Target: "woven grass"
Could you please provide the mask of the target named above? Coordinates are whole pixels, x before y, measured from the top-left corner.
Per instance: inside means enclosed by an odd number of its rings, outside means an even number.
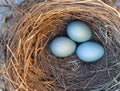
[[[12,28],[8,34],[6,39],[7,43],[6,44],[7,51],[6,66],[6,89],[9,91],[85,91],[102,91],[100,90],[112,91],[115,89],[119,88],[119,82],[118,78],[120,77],[120,55],[120,13],[115,9],[99,0],[84,0],[86,1],[70,2],[49,2],[39,3],[35,5],[26,12],[22,19],[18,22],[16,26]],[[66,36],[66,26],[68,22],[73,20],[81,20],[87,23],[91,27],[93,35],[91,39],[92,40],[100,43],[104,46],[105,50],[105,54],[103,58],[96,62],[92,63],[85,63],[81,61],[78,58],[75,53],[69,57],[63,58],[57,58],[50,52],[49,45],[52,40],[53,39],[58,36]]]

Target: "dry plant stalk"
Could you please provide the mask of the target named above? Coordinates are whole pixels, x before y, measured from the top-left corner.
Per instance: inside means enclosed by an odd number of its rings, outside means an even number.
[[[100,85],[110,81],[119,73],[119,69],[117,69],[110,71],[113,67],[118,67],[116,66],[120,61],[120,56],[119,58],[120,52],[120,13],[116,10],[108,5],[99,0],[84,0],[86,1],[70,2],[50,2],[40,3],[35,5],[25,13],[23,17],[13,29],[8,33],[6,47],[7,45],[7,54],[6,69],[7,67],[6,76],[6,89],[10,91],[64,91],[68,90],[70,91],[77,90],[81,91],[86,90],[96,89]],[[49,44],[51,40],[57,36],[65,35],[66,25],[69,21],[77,19],[81,20],[89,24],[91,28],[93,33],[92,40],[99,42],[105,47],[105,56],[98,62],[87,64],[80,61],[76,56],[76,53],[66,58],[61,59],[56,57],[52,55],[49,49]],[[79,67],[73,71],[73,65]]]

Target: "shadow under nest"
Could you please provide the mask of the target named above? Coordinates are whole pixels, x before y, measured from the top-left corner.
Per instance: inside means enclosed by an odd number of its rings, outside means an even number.
[[[6,90],[11,91],[55,91],[88,91],[92,90],[96,91],[107,90],[112,90],[117,87],[110,87],[114,83],[113,79],[116,78],[117,81],[117,76],[119,73],[120,67],[120,14],[116,10],[99,0],[98,1],[92,0],[94,1],[89,1],[85,1],[73,2],[52,2],[40,3],[35,5],[27,11],[21,20],[17,24],[16,26],[11,29],[6,38],[7,42],[6,44],[7,48],[6,70]],[[105,49],[105,54],[103,58],[96,62],[92,63],[85,63],[79,60],[75,53],[69,57],[63,58],[58,58],[52,55],[49,49],[49,45],[52,39],[53,39],[57,36],[65,35],[66,27],[67,23],[71,21],[71,20],[81,20],[87,23],[91,27],[93,35],[91,39],[102,44]]]

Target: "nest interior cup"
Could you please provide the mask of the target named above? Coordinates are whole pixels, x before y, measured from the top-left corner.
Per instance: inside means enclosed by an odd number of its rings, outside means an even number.
[[[119,58],[120,52],[120,14],[116,10],[99,0],[85,0],[87,1],[69,2],[49,2],[39,3],[35,5],[26,12],[22,19],[18,22],[16,26],[11,29],[7,36],[7,49],[8,55],[6,65],[7,69],[6,74],[8,78],[6,79],[7,83],[6,84],[6,88],[10,91],[15,91],[13,90],[22,91],[71,91],[75,90],[82,91],[87,91],[91,90],[96,89],[103,84],[110,82],[118,73],[120,69],[117,64],[120,60],[120,56]],[[74,54],[68,57],[64,58],[57,58],[50,52],[49,45],[52,39],[56,37],[61,35],[65,35],[66,30],[66,26],[68,22],[73,20],[79,20],[83,21],[88,24],[91,28],[93,34],[91,40],[97,41],[103,45],[105,49],[105,53],[104,57],[97,62],[93,63],[85,63],[79,60],[79,58]],[[113,87],[109,89],[114,89]],[[111,70],[108,69],[111,68]],[[105,89],[107,88],[102,88]]]

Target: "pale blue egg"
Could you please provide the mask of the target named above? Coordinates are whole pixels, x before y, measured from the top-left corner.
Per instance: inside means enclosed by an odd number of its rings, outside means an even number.
[[[77,42],[84,42],[90,39],[92,35],[92,33],[90,27],[85,23],[81,21],[80,21],[76,20],[78,21],[73,21],[68,24],[67,27],[67,33],[69,37],[73,40]]]
[[[50,49],[53,54],[58,57],[66,57],[70,55],[75,52],[76,48],[76,43],[70,39],[66,37],[61,36],[63,37],[58,37],[54,39],[50,45]]]
[[[89,42],[85,42],[78,46],[76,53],[77,51],[77,55],[82,61],[87,62],[93,62],[98,60],[103,57],[104,53],[104,49],[103,46],[95,42],[93,42],[87,41]]]

